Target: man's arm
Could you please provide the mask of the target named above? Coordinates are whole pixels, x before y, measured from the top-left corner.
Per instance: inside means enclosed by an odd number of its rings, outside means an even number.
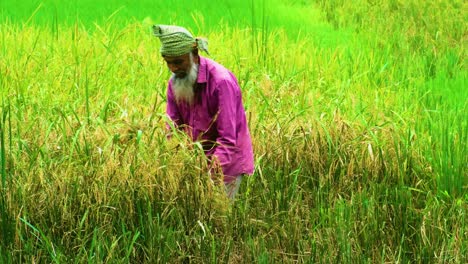
[[[237,84],[234,80],[227,79],[225,80],[221,80],[217,85],[218,110],[217,121],[217,127],[218,136],[216,140],[216,144],[213,158],[215,159],[214,166],[220,165],[223,169],[232,162],[232,154],[235,150],[237,137],[237,106],[238,98],[240,95],[240,91]]]

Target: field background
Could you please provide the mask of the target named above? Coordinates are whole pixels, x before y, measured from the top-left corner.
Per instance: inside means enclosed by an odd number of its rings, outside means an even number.
[[[0,0],[0,263],[276,263],[466,263],[468,254],[468,89],[466,84],[467,2],[459,0],[395,0],[319,1],[242,0],[234,1],[24,1]],[[165,136],[165,91],[169,72],[158,52],[160,41],[152,36],[150,26],[156,23],[181,25],[209,39],[211,57],[231,69],[239,79],[254,145],[256,173],[243,181],[237,201],[231,205],[225,201],[222,191],[207,180],[206,165],[199,144],[192,143],[182,134],[176,134],[169,142]]]

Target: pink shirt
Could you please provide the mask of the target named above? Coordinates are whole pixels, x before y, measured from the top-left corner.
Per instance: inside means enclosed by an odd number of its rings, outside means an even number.
[[[197,82],[194,87],[195,95],[194,105],[190,105],[184,102],[176,104],[172,86],[172,77],[169,81],[167,93],[167,114],[178,127],[185,126],[194,141],[200,141],[209,160],[214,155],[220,160],[226,183],[231,182],[237,176],[244,174],[252,174],[254,170],[254,162],[252,144],[246,120],[245,111],[242,102],[242,95],[236,78],[229,70],[212,60],[200,56],[200,61]]]

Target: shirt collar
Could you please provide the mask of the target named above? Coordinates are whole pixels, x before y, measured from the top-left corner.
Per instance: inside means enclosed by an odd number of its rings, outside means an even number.
[[[199,56],[199,67],[198,72],[197,83],[206,83],[207,81],[207,59],[201,56]]]

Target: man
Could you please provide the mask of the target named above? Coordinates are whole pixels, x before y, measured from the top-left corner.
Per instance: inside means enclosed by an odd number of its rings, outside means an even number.
[[[163,25],[154,25],[153,29],[154,33],[161,41],[161,47],[160,51],[172,74],[168,84],[167,95],[167,107],[166,112],[177,128],[182,129],[195,141],[200,141],[209,160],[212,170],[222,169],[227,196],[231,199],[236,195],[243,175],[253,174],[254,168],[253,151],[240,89],[236,77],[227,69],[214,61],[199,55],[199,49],[208,53],[206,40],[201,38],[194,38],[189,31],[182,27]]]

